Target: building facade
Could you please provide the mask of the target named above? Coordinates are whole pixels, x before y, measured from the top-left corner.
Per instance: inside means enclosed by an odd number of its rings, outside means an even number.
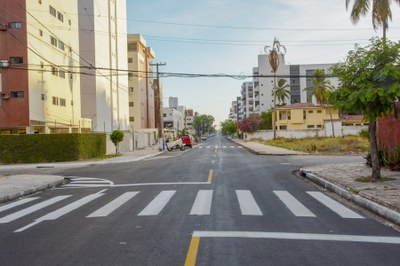
[[[85,75],[81,75],[81,82],[82,94],[81,99],[83,116],[92,119],[92,127],[94,131],[101,131],[110,132],[116,129],[126,130],[129,129],[129,108],[128,75],[124,70],[128,70],[126,8],[126,1],[98,0],[78,0],[79,29],[86,29],[79,31],[80,47],[80,64]],[[69,1],[63,1],[66,5],[70,5]]]
[[[91,130],[91,119],[83,119],[81,113],[81,103],[79,39],[79,32],[71,29],[78,29],[78,5],[76,1],[69,2],[59,0],[37,1],[30,1],[20,0],[10,1],[0,0],[2,11],[0,19],[0,134],[58,133],[65,133],[87,131]]]
[[[253,82],[245,82],[242,84],[241,91],[241,104],[242,118],[246,118],[250,116],[250,115],[254,113],[254,87]]]
[[[129,89],[129,120],[131,129],[155,128],[155,89],[156,83],[153,78],[152,64],[155,57],[155,53],[151,48],[147,46],[145,39],[139,34],[128,34],[128,65],[129,71],[128,75]]]
[[[316,103],[315,99],[310,98],[311,90],[305,90],[305,88],[313,86],[311,80],[313,74],[316,69],[322,69],[325,73],[329,73],[329,68],[333,66],[333,64],[314,64],[292,65],[287,65],[284,59],[284,55],[280,54],[279,59],[280,63],[276,73],[277,79],[286,79],[287,83],[290,87],[290,98],[286,100],[286,104],[303,103],[311,102]],[[260,54],[258,57],[258,68],[259,78],[254,79],[255,86],[259,86],[259,103],[260,108],[259,112],[263,112],[271,110],[274,106],[274,100],[272,95],[272,91],[274,87],[274,74],[268,60],[268,54]],[[338,86],[338,78],[328,78],[334,87]]]
[[[338,111],[332,108],[328,108],[328,106],[315,105],[312,103],[297,103],[279,107],[273,110],[273,116],[272,114],[273,121],[276,116],[276,130],[307,130],[324,129],[325,122],[330,120],[332,115],[332,120],[339,120],[339,115]]]

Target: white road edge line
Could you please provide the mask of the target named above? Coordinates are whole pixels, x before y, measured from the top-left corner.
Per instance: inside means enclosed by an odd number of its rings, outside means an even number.
[[[352,242],[371,243],[394,244],[400,244],[400,237],[371,236],[349,235],[321,234],[297,233],[273,232],[265,232],[243,231],[194,231],[192,237],[209,238],[243,238],[266,239],[296,240],[308,240],[331,241]]]

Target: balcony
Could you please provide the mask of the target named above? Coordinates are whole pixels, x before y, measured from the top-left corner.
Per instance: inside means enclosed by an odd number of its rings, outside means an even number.
[[[260,92],[260,87],[258,86],[256,86],[254,90],[256,92]]]

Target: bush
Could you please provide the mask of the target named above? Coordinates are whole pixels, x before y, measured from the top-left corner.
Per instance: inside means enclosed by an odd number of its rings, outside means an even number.
[[[27,135],[0,135],[0,162],[9,164],[16,163],[36,163],[53,162],[74,161],[104,156],[106,152],[106,134],[102,133],[93,133],[89,134],[49,134]]]
[[[369,130],[367,129],[362,129],[359,134],[360,136],[365,138],[369,138]]]

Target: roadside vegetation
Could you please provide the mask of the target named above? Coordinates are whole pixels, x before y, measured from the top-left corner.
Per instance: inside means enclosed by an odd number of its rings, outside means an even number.
[[[363,154],[368,152],[369,148],[369,143],[368,139],[360,136],[347,136],[338,138],[322,137],[310,138],[296,139],[292,139],[278,138],[274,140],[264,140],[256,139],[252,140],[263,144],[280,147],[292,150],[300,151],[309,153],[330,154],[347,154],[351,153],[356,154]]]

